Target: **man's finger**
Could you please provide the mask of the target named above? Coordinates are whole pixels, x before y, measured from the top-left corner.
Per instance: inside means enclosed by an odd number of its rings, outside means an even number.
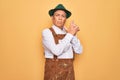
[[[74,21],[72,19],[71,24],[72,25],[74,25]]]
[[[68,29],[65,25],[64,27],[65,31],[68,31]]]

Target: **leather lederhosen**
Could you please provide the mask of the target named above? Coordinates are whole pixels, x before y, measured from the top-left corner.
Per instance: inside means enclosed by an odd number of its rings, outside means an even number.
[[[44,79],[45,80],[75,80],[74,74],[73,63],[73,59],[58,59],[56,55],[55,54],[53,59],[50,59],[46,58],[45,66]],[[50,28],[50,30],[52,33],[56,44],[58,44],[58,40],[61,39],[62,39],[66,36],[63,34],[56,34],[54,30],[52,29],[54,28]]]

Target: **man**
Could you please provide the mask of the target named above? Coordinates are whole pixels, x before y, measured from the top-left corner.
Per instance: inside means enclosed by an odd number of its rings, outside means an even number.
[[[68,29],[64,27],[64,25],[67,19],[71,16],[71,12],[66,9],[62,4],[58,4],[54,9],[49,10],[49,14],[51,17],[53,24],[51,28],[43,30],[42,34],[42,38],[44,49],[46,61],[45,64],[45,69],[44,80],[75,80],[74,74],[73,63],[74,53],[78,53],[78,54],[82,53],[82,44],[81,46],[80,42],[76,36],[75,36],[78,31],[79,31],[79,27],[73,22],[72,21]]]

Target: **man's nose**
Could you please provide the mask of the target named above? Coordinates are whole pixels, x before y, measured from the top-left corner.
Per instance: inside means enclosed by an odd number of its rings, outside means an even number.
[[[59,16],[59,20],[62,20],[62,16]]]

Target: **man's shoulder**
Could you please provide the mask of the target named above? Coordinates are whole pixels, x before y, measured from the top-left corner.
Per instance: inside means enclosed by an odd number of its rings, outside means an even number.
[[[42,34],[47,34],[51,33],[50,29],[49,28],[45,28],[44,30],[43,28]]]
[[[45,30],[44,28],[42,32],[47,32],[51,30],[49,28],[45,28]]]

